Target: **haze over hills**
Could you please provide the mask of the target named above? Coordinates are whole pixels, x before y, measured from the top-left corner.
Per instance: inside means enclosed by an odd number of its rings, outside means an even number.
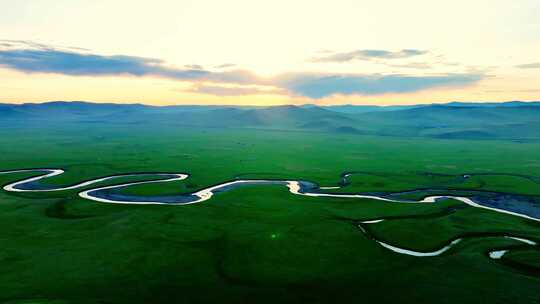
[[[431,137],[453,139],[540,139],[540,102],[525,102],[513,101],[504,103],[468,103],[454,102],[446,104],[437,104],[402,106],[358,106],[354,105],[322,106],[313,105],[260,107],[250,106],[206,106],[194,105],[164,106],[158,107],[139,104],[125,104],[77,102],[52,102],[37,104],[0,104],[0,125],[22,125],[79,123],[80,124],[124,124],[143,123],[155,125],[170,125],[180,127],[258,128],[302,131],[311,132],[328,132],[393,136]]]

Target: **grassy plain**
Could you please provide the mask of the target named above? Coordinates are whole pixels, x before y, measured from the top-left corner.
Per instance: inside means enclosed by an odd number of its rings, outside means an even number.
[[[379,217],[436,214],[461,203],[453,201],[424,205],[393,204],[367,200],[349,200],[293,196],[281,186],[253,186],[219,194],[205,203],[186,206],[145,206],[101,204],[80,199],[75,191],[28,194],[0,193],[0,300],[9,303],[294,303],[302,302],[455,303],[540,303],[540,252],[537,247],[523,247],[517,241],[496,237],[469,238],[440,257],[420,258],[391,253],[364,236],[354,225],[354,221]],[[50,184],[61,185],[112,174],[136,172],[186,172],[192,175],[185,181],[137,186],[124,190],[144,195],[188,192],[238,177],[304,179],[326,186],[338,185],[342,172],[364,172],[352,176],[350,185],[339,191],[399,191],[417,188],[462,188],[540,195],[540,186],[533,177],[540,176],[540,143],[478,140],[450,140],[380,137],[309,132],[250,130],[214,128],[174,128],[163,125],[100,125],[79,123],[33,127],[7,127],[0,130],[0,169],[45,167],[66,169],[66,174],[45,181]],[[540,241],[540,225],[534,222],[467,206],[450,215],[393,220],[370,226],[371,232],[379,238],[403,247],[420,250],[437,248],[456,236],[487,233],[509,233]],[[490,249],[514,245],[518,247],[504,258],[525,267],[514,267],[489,259],[486,255]],[[464,173],[488,173],[457,184],[455,177]],[[4,184],[33,174],[0,175],[0,183]],[[499,173],[521,175],[528,177],[498,175]]]

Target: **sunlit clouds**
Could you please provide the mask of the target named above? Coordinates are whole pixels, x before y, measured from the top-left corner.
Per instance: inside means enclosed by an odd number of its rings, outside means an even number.
[[[54,5],[36,0],[13,3],[0,2],[0,8],[9,6],[10,16],[0,20],[0,102],[18,102],[60,100],[85,100],[103,102],[140,102],[152,104],[249,104],[265,105],[313,103],[318,104],[356,103],[361,104],[402,104],[457,101],[537,100],[540,69],[539,5],[537,1],[522,1],[518,4],[505,1],[457,1],[445,3],[418,0],[405,3],[396,1],[321,1],[269,2],[247,1],[156,1],[144,4],[120,1],[57,1]],[[117,14],[129,5],[131,14]]]

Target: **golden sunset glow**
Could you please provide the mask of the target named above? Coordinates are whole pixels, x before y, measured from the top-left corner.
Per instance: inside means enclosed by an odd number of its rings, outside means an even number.
[[[0,21],[0,102],[18,103],[57,100],[80,100],[127,103],[138,102],[158,105],[181,104],[246,104],[265,105],[288,104],[404,104],[461,101],[537,100],[540,92],[540,22],[538,1],[416,1],[340,1],[154,1],[143,4],[130,1],[0,1],[0,7],[8,13]]]

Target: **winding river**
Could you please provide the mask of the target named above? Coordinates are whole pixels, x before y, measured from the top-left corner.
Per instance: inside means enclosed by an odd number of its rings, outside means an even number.
[[[22,170],[0,171],[0,174],[5,174],[31,172],[42,172],[43,174],[4,185],[3,190],[10,192],[46,192],[72,190],[115,179],[129,177],[137,177],[154,176],[159,178],[153,180],[125,183],[117,185],[92,188],[78,193],[84,199],[105,203],[128,204],[178,204],[182,205],[199,203],[209,200],[214,194],[247,185],[285,185],[291,194],[315,197],[324,197],[358,199],[368,199],[396,203],[434,203],[440,200],[451,199],[459,201],[473,207],[487,209],[493,211],[523,218],[534,221],[540,222],[540,217],[515,211],[508,210],[487,205],[468,197],[461,196],[441,195],[428,196],[419,201],[405,200],[392,197],[392,195],[349,194],[327,193],[321,190],[336,189],[340,187],[319,187],[314,183],[306,181],[261,179],[240,179],[217,184],[192,193],[167,196],[145,196],[127,195],[112,191],[130,186],[153,183],[162,183],[188,179],[189,175],[184,173],[140,173],[113,175],[94,179],[68,186],[58,187],[48,187],[39,183],[41,180],[63,174],[65,171],[61,169],[20,169]]]
[[[314,183],[306,181],[290,180],[255,179],[238,179],[211,186],[191,193],[165,196],[142,196],[122,194],[118,190],[129,186],[153,183],[160,183],[184,180],[190,176],[184,173],[138,173],[113,175],[94,179],[67,186],[55,187],[46,186],[40,183],[41,180],[64,174],[65,170],[42,168],[40,169],[26,169],[6,171],[0,171],[1,174],[27,173],[31,172],[42,173],[41,175],[27,178],[5,185],[3,189],[9,192],[45,192],[73,190],[116,179],[130,177],[157,177],[151,180],[124,183],[116,185],[97,187],[84,190],[78,193],[81,198],[103,203],[128,204],[159,204],[182,205],[199,203],[209,200],[214,194],[247,185],[282,185],[287,187],[290,193],[303,196],[357,199],[368,199],[394,203],[435,203],[440,200],[449,199],[456,200],[473,207],[485,209],[518,217],[540,223],[540,218],[532,215],[486,205],[467,197],[462,196],[440,195],[429,196],[417,201],[397,199],[391,196],[394,194],[380,195],[358,194],[341,194],[324,192],[324,190],[338,189],[342,187],[319,187]],[[373,240],[383,247],[396,253],[419,257],[428,257],[439,256],[461,242],[465,238],[457,238],[452,240],[444,246],[431,252],[422,252],[399,247],[374,238],[366,229],[366,225],[374,225],[390,219],[381,218],[368,220],[357,223],[357,227],[369,238]],[[538,246],[537,242],[523,238],[509,235],[497,236],[515,240],[525,245]],[[499,249],[488,252],[488,256],[492,259],[500,259],[511,249]],[[351,174],[344,174],[345,178]]]
[[[422,252],[396,246],[383,241],[376,238],[366,229],[366,225],[379,223],[385,221],[384,219],[375,220],[361,221],[356,225],[365,236],[374,241],[384,248],[385,248],[396,253],[418,257],[430,257],[439,256],[446,252],[459,243],[468,238],[481,237],[479,236],[471,236],[457,237],[438,249],[432,251]],[[513,240],[529,246],[538,246],[537,242],[525,238],[506,235],[495,235],[485,234],[482,238],[494,237],[499,238],[504,238]],[[489,258],[497,260],[502,258],[511,249],[500,249],[487,252]]]

